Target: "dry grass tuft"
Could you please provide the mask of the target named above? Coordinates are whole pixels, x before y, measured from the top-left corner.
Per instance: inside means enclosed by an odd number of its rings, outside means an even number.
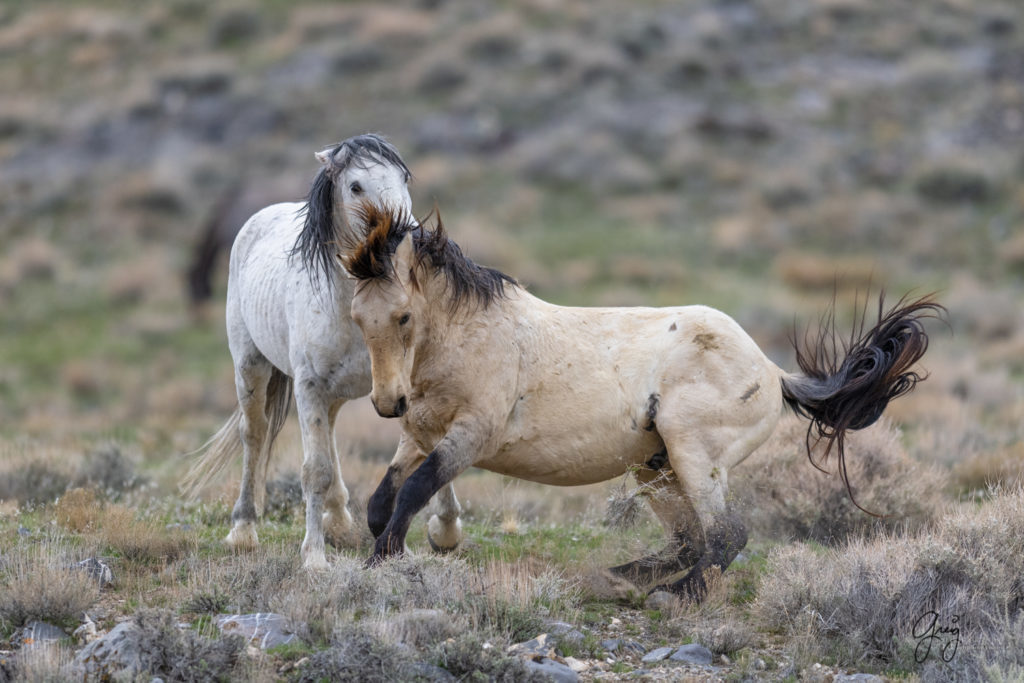
[[[102,515],[101,505],[93,489],[77,488],[70,490],[57,500],[54,511],[54,515],[58,524],[67,530],[78,533],[90,531],[94,529]]]
[[[867,429],[852,433],[848,439],[846,459],[849,476],[857,502],[865,508],[884,517],[873,517],[858,509],[850,499],[840,477],[834,472],[828,474],[818,471],[808,460],[805,448],[807,422],[794,416],[785,416],[773,436],[747,461],[731,473],[730,490],[753,532],[778,539],[810,539],[833,545],[856,535],[917,528],[932,520],[940,511],[948,480],[946,472],[937,466],[914,462],[902,447],[898,430],[884,420]],[[820,461],[821,453],[819,449],[815,454],[816,461]]]
[[[100,541],[127,561],[142,564],[171,561],[179,558],[194,550],[197,544],[195,535],[178,529],[169,529],[157,521],[148,519],[142,520],[137,519],[132,511],[122,506],[112,505],[106,509],[102,517],[98,531],[98,537]]]
[[[44,621],[55,624],[69,624],[77,621],[83,611],[89,608],[97,601],[99,594],[97,583],[86,574],[72,568],[73,562],[64,548],[47,542],[34,547],[17,547],[5,556],[0,571],[0,622],[10,627],[20,627],[32,620]]]
[[[14,670],[9,680],[17,680],[26,683],[62,683],[66,681],[75,680],[77,676],[74,667],[74,653],[68,648],[55,643],[44,643],[20,650],[12,663]],[[0,676],[5,672],[1,664],[0,665]]]
[[[855,540],[844,548],[821,552],[805,544],[783,548],[772,556],[753,611],[767,627],[790,638],[790,649],[799,665],[832,657],[839,665],[917,671],[925,678],[954,676],[967,680],[980,678],[988,666],[1007,671],[1024,664],[1020,611],[1024,588],[1024,489],[1001,494],[982,507],[965,507],[937,523],[933,529],[902,537],[888,535],[869,540]],[[956,652],[946,649],[947,662],[940,661],[940,650],[955,636],[927,628],[934,616],[936,628],[959,628]],[[928,633],[939,637],[933,640],[921,637]]]

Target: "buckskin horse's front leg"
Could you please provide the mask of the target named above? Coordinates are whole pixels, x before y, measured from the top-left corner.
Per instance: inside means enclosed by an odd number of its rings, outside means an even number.
[[[394,510],[387,524],[378,536],[373,554],[368,561],[368,565],[374,565],[391,556],[399,555],[404,551],[406,535],[412,519],[440,489],[449,484],[474,462],[482,447],[484,440],[478,436],[478,432],[465,424],[454,423],[446,435],[401,486],[395,498]]]

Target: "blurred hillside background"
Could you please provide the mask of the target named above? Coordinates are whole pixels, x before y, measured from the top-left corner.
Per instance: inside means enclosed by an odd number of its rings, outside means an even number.
[[[795,324],[813,323],[830,302],[836,281],[841,323],[848,324],[858,290],[936,292],[950,310],[952,333],[937,325],[925,366],[933,375],[914,396],[891,407],[913,456],[954,468],[965,491],[997,472],[1020,473],[1024,402],[1024,10],[1017,0],[713,0],[674,2],[428,0],[392,3],[169,0],[161,3],[12,1],[0,5],[0,451],[30,459],[49,449],[65,457],[107,442],[177,475],[182,461],[170,456],[196,448],[235,408],[232,369],[222,322],[226,253],[217,266],[212,299],[199,314],[188,303],[185,275],[205,222],[238,187],[265,196],[265,203],[302,198],[317,168],[313,152],[353,134],[377,130],[394,142],[414,172],[413,203],[424,215],[436,201],[453,236],[473,259],[513,273],[537,295],[561,304],[610,305],[710,304],[735,316],[780,365],[794,367],[787,337]],[[395,429],[356,404],[341,424],[360,449],[390,451]],[[282,444],[298,458],[295,434]]]

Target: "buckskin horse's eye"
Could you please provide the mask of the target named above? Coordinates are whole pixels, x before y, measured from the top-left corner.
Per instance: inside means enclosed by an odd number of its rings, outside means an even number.
[[[359,195],[363,193],[363,188],[359,182],[353,182],[350,187],[351,192],[356,195]]]
[[[402,315],[398,321],[399,326],[404,325],[410,320],[410,313],[406,313]]]

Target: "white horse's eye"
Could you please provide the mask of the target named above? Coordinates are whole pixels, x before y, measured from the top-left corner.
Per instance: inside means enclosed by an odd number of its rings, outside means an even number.
[[[401,325],[405,325],[410,319],[410,313],[405,313],[399,318],[398,323],[401,327]]]
[[[359,182],[354,182],[350,185],[350,189],[353,194],[358,195],[363,193],[363,188]]]

